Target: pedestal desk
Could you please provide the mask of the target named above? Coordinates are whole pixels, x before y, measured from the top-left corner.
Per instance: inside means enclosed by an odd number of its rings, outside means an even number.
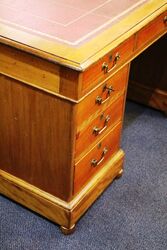
[[[167,21],[166,0],[116,0],[106,1],[54,0],[42,1],[36,0],[20,1],[0,0],[0,193],[14,200],[53,221],[60,225],[63,232],[67,234],[73,231],[78,220],[97,198],[114,179],[122,175],[123,169],[124,152],[120,147],[120,142],[130,65],[130,62],[148,47],[165,34],[167,30]],[[166,91],[163,91],[163,103],[167,101]]]

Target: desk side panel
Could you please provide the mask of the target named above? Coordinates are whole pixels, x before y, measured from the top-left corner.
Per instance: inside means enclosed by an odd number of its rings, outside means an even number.
[[[72,148],[73,142],[73,105],[69,102],[47,93],[0,74],[0,150],[0,168],[5,171],[39,188],[64,200],[69,200],[72,190],[72,180],[73,176],[72,165],[73,152]]]

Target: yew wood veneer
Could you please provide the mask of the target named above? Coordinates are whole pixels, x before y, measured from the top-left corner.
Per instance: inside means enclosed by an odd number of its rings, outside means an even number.
[[[167,20],[166,1],[146,0],[136,2],[135,6],[140,2],[139,7],[127,7],[126,15],[120,14],[113,24],[102,29],[104,25],[94,28],[95,21],[81,28],[94,29],[84,37],[74,41],[73,35],[78,36],[80,31],[76,30],[69,34],[69,41],[62,40],[62,36],[66,37],[66,33],[61,33],[59,39],[51,35],[54,30],[47,29],[49,33],[45,35],[45,26],[42,34],[40,22],[37,22],[39,30],[31,29],[29,26],[32,20],[24,18],[25,23],[21,25],[17,23],[18,19],[14,19],[13,14],[4,16],[4,11],[0,23],[0,193],[27,207],[60,225],[63,233],[67,234],[74,231],[76,223],[79,219],[111,182],[122,175],[123,171],[124,152],[120,147],[120,143],[130,66],[130,62],[148,47],[165,34],[167,29]],[[61,29],[65,29],[74,23],[61,24]],[[2,1],[3,8],[8,11],[8,2]],[[66,19],[70,18],[67,14]]]

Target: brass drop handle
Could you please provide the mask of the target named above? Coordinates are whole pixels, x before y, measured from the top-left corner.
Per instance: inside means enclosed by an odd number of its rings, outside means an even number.
[[[97,96],[96,99],[96,103],[99,105],[103,104],[108,101],[108,100],[110,97],[111,92],[114,92],[114,88],[111,86],[108,87],[106,84],[103,89],[103,92],[107,90],[107,97],[104,101],[102,98],[103,97]]]
[[[115,56],[114,63],[113,61],[113,65],[109,70],[109,67],[107,63],[105,61],[102,65],[102,70],[104,70],[104,73],[110,73],[113,69],[114,71],[114,69],[117,65],[118,60],[119,62],[120,56],[119,52],[117,52]]]
[[[96,136],[101,134],[103,131],[107,129],[109,120],[110,120],[110,116],[108,115],[107,114],[105,121],[104,122],[104,126],[101,128],[100,128],[96,126],[93,128],[93,134],[97,135]]]
[[[165,16],[163,20],[164,24],[167,25],[167,16]]]
[[[91,163],[92,166],[95,167],[99,166],[104,160],[105,158],[106,153],[107,155],[108,149],[105,147],[103,150],[101,157],[99,160],[95,159],[92,160]]]

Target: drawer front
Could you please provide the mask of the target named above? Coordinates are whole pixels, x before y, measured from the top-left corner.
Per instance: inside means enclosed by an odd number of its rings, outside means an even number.
[[[159,16],[154,20],[151,22],[137,33],[137,38],[136,49],[139,49],[143,47],[148,45],[150,43],[155,39],[156,39],[158,35],[163,34],[167,28],[167,11]]]
[[[78,127],[77,131],[76,142],[75,154],[76,162],[79,157],[81,157],[87,152],[92,145],[93,144],[97,143],[97,141],[101,139],[109,130],[112,127],[122,119],[124,104],[124,96],[126,95],[122,95],[111,104],[106,110],[102,111],[101,112],[88,126],[82,126]]]
[[[82,95],[83,95],[89,91],[95,86],[97,85],[97,82],[105,80],[108,77],[113,74],[116,69],[121,65],[127,61],[127,59],[131,57],[133,53],[134,45],[134,35],[124,42],[107,54],[96,63],[89,68],[83,73],[82,82]]]
[[[92,150],[75,165],[74,189],[74,193],[77,193],[89,180],[97,171],[103,167],[107,160],[109,160],[112,155],[118,151],[119,147],[121,130],[122,125],[121,122],[118,125],[113,128],[112,129],[99,143],[94,146]]]
[[[124,93],[127,85],[129,70],[129,66],[127,65],[124,67],[113,76],[108,79],[108,80],[104,81],[104,83],[90,94],[82,101],[78,104],[77,111],[77,127],[80,127],[81,125],[85,127],[94,119],[99,115],[100,115],[102,111],[106,109],[111,103]]]

